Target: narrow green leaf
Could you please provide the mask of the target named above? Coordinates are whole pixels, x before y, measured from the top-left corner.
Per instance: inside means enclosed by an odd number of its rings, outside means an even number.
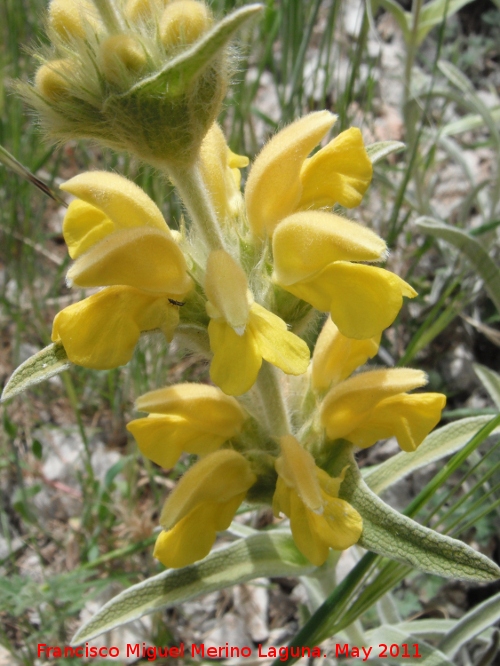
[[[479,183],[474,183],[471,189],[464,198],[457,213],[456,223],[458,227],[465,226],[470,218],[472,213],[472,209],[476,207],[483,217],[488,218],[488,213],[485,208],[485,194],[482,190],[486,190],[492,185],[487,179]],[[475,237],[492,230],[500,225],[500,221],[492,220],[467,231],[471,234],[470,235]]]
[[[497,146],[500,146],[500,134],[496,123],[491,114],[491,111],[479,97],[471,81],[454,65],[448,61],[440,60],[438,66],[440,70],[448,80],[460,90],[466,100],[472,108],[480,114],[488,128]]]
[[[491,415],[471,417],[445,425],[429,434],[414,453],[401,452],[381,464],[369,469],[364,475],[364,480],[372,491],[378,495],[392,485],[411,473],[427,465],[454,453],[463,447],[468,440],[486,424],[491,421]],[[500,432],[498,428],[496,432]]]
[[[17,434],[17,428],[8,416],[7,411],[4,411],[2,420],[5,431],[11,439],[15,438]]]
[[[473,228],[468,232],[473,236],[479,236],[490,231],[497,229],[500,225],[500,219],[496,219],[486,223]],[[489,182],[484,180],[480,185],[488,186]]]
[[[67,357],[64,347],[59,343],[49,345],[32,356],[19,366],[14,372],[8,381],[1,395],[0,403],[19,394],[32,386],[47,380],[69,368],[71,364]]]
[[[431,641],[440,639],[451,631],[455,626],[458,620],[450,619],[431,618],[433,619],[414,620],[403,622],[394,627],[406,634],[411,634],[417,637],[422,636],[423,638]]]
[[[463,7],[473,1],[471,0],[434,0],[423,5],[420,12],[417,33],[417,46],[421,44],[431,29],[459,11]]]
[[[477,666],[490,666],[493,664],[497,663],[495,659],[498,656],[500,644],[500,632],[496,627],[492,632],[492,636],[488,646],[486,650],[481,654],[481,659],[477,662]]]
[[[289,643],[289,647],[318,645],[329,637],[338,633],[358,619],[359,614],[345,622],[345,610],[349,605],[349,603],[357,593],[362,582],[373,570],[373,565],[381,558],[373,553],[366,553],[356,565],[338,585],[293,638]],[[297,662],[297,657],[290,656],[286,660],[276,659],[271,666],[284,666]]]
[[[117,475],[121,473],[132,460],[136,460],[136,454],[133,454],[120,457],[119,460],[108,469],[104,477],[101,488],[101,491],[108,491]]]
[[[376,602],[376,606],[380,620],[384,624],[393,626],[401,623],[402,619],[399,613],[395,599],[389,591]]]
[[[391,154],[399,152],[405,149],[407,147],[404,143],[397,141],[382,141],[366,146],[366,150],[373,165]]]
[[[77,632],[71,641],[73,645],[79,644],[114,628],[161,608],[174,606],[199,595],[251,580],[257,577],[280,576],[299,576],[312,572],[315,568],[297,549],[290,534],[267,532],[241,539],[225,548],[215,551],[198,563],[179,569],[171,569],[129,588],[108,602],[86,623]]]
[[[500,569],[495,563],[462,542],[443,535],[421,525],[404,515],[399,513],[380,500],[369,488],[363,480],[354,459],[353,446],[346,442],[339,442],[335,446],[331,468],[327,470],[334,476],[338,476],[344,468],[348,467],[346,475],[341,487],[340,496],[358,510],[363,520],[363,531],[359,544],[366,549],[428,573],[465,580],[478,581],[491,581],[500,577]]]
[[[458,120],[450,122],[440,129],[440,136],[451,136],[483,127],[485,124],[484,118],[479,114],[467,114]],[[496,123],[500,123],[500,107],[495,107],[490,109],[491,116]]]
[[[373,2],[375,7],[380,6],[391,14],[397,22],[403,33],[404,40],[408,45],[410,38],[410,26],[411,14],[403,10],[402,6],[393,0],[377,0]]]
[[[423,232],[435,237],[446,241],[451,244],[464,254],[466,255],[485,284],[485,289],[500,313],[500,269],[489,256],[487,252],[479,242],[468,234],[438,221],[430,217],[424,216],[417,219],[416,224]]]
[[[465,176],[469,182],[471,188],[475,187],[476,184],[475,179],[475,175],[470,164],[466,159],[464,153],[463,146],[452,138],[438,135],[437,141],[439,146],[445,150],[454,162],[455,162],[460,166]]]
[[[375,629],[368,633],[368,645],[373,648],[370,655],[370,662],[379,663],[424,664],[427,666],[456,666],[442,651],[434,647],[421,638],[419,640],[411,633],[405,633],[398,628],[393,626],[384,625]],[[390,650],[391,645],[397,645],[400,659],[390,659]],[[403,644],[406,644],[409,657],[403,657]],[[387,650],[381,655],[382,650],[381,645],[387,646]],[[414,644],[418,644],[418,653],[415,652]],[[411,627],[412,623],[407,623]],[[395,657],[399,656],[394,654]]]
[[[449,81],[464,93],[475,93],[474,87],[470,80],[455,66],[451,63],[441,59],[438,63],[439,69]]]
[[[43,451],[43,447],[41,443],[38,439],[34,439],[33,442],[32,447],[32,451],[34,455],[38,460],[42,460]]]
[[[500,618],[500,592],[471,610],[463,617],[459,620],[455,626],[445,637],[439,645],[439,649],[451,659],[455,656],[462,646],[470,640],[495,624]]]
[[[496,406],[500,409],[500,375],[487,367],[476,362],[473,367],[476,374],[492,399]]]

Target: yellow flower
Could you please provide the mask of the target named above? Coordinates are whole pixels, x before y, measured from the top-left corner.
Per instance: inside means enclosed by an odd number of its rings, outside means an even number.
[[[427,377],[423,371],[401,368],[374,370],[359,374],[344,381],[331,389],[324,400],[321,409],[321,420],[326,430],[327,436],[332,440],[343,438],[362,448],[369,447],[379,440],[394,436],[403,450],[410,452],[415,450],[439,421],[446,402],[445,396],[438,393],[419,393],[410,395],[406,392],[427,384]]]
[[[249,162],[247,157],[238,155],[232,152],[227,145],[225,138],[220,127],[215,122],[203,140],[200,151],[200,166],[204,182],[218,216],[222,221],[236,217],[242,208],[243,202],[240,190],[241,174],[239,169],[247,166]]]
[[[211,453],[217,449],[225,442],[240,433],[245,418],[245,414],[237,401],[233,398],[226,395],[216,387],[202,384],[184,383],[152,391],[138,398],[136,405],[136,410],[150,413],[148,417],[134,420],[127,425],[127,429],[133,434],[142,453],[157,464],[165,468],[170,468],[174,466],[182,452],[200,455]]]
[[[232,450],[223,449],[210,454],[203,458],[187,471],[165,503],[159,520],[165,531],[161,532],[155,545],[154,556],[161,561],[164,566],[176,568],[188,565],[206,556],[209,552],[215,540],[217,532],[228,528],[236,511],[249,489],[257,480],[247,460],[240,454]]]
[[[248,288],[247,278],[243,270],[229,254],[223,250],[218,250],[211,253],[208,258],[205,282],[205,290],[208,300],[206,307],[211,320],[208,327],[211,349],[214,355],[210,368],[210,375],[213,382],[229,395],[240,395],[249,390],[256,380],[263,359],[276,366],[288,374],[299,375],[306,371],[309,360],[309,350],[306,343],[288,330],[284,321],[255,302]]]
[[[52,332],[52,341],[62,343],[70,361],[84,367],[96,369],[110,369],[126,364],[130,359],[142,332],[159,329],[169,342],[172,338],[179,320],[178,309],[170,304],[167,297],[159,297],[127,286],[113,286],[105,289],[77,303],[70,305],[55,316]]]
[[[348,338],[365,339],[377,336],[394,321],[402,305],[403,296],[412,297],[417,295],[412,287],[396,275],[387,270],[355,262],[378,261],[384,258],[387,246],[374,232],[352,221],[326,212],[311,211],[293,214],[280,223],[273,236],[274,271],[273,278],[275,282],[291,293],[309,303],[319,310],[330,312],[332,319],[342,334]]]
[[[88,298],[65,309],[55,317],[51,340],[63,344],[69,359],[75,364],[96,369],[106,369],[125,364],[130,359],[141,332],[159,328],[170,341],[178,321],[178,308],[169,302],[169,297],[179,301],[192,288],[192,281],[187,272],[185,260],[158,208],[138,186],[115,174],[103,172],[90,172],[79,175],[62,185],[62,189],[78,197],[69,207],[63,225],[63,232],[71,257],[76,260],[67,275],[68,283],[83,287],[109,287]]]
[[[354,370],[376,355],[380,344],[380,334],[370,338],[362,340],[351,339],[342,335],[332,320],[328,317],[318,338],[313,353],[311,378],[312,386],[317,390],[327,390],[331,384],[336,384],[350,376]]]
[[[371,181],[372,175],[372,164],[366,152],[359,129],[352,128],[342,133],[309,159],[308,155],[333,126],[337,117],[327,111],[320,111],[308,115],[296,121],[274,136],[257,157],[250,172],[245,190],[245,198],[249,222],[254,234],[258,236],[272,235],[277,225],[285,218],[295,212],[308,209],[330,207],[337,203],[349,208],[358,206]]]
[[[292,534],[297,547],[314,565],[319,566],[325,562],[330,548],[341,550],[347,549],[359,540],[362,530],[362,519],[356,510],[345,501],[338,497],[340,486],[344,478],[345,469],[340,477],[333,478],[315,465],[312,455],[300,446],[299,442],[292,436],[280,437],[281,455],[275,462],[278,479],[273,502],[273,509],[276,516],[281,512],[289,517]]]

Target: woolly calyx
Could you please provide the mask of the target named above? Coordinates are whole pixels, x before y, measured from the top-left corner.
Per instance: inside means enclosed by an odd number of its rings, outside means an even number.
[[[260,5],[246,5],[216,24],[206,4],[192,0],[183,0],[163,6],[161,2],[134,2],[114,7],[113,21],[104,21],[100,4],[83,3],[78,7],[70,1],[57,0],[49,17],[49,30],[54,56],[43,59],[33,85],[18,84],[19,92],[39,112],[45,131],[56,140],[87,138],[117,150],[125,150],[158,167],[189,166],[195,163],[203,138],[219,113],[229,83],[227,45],[237,30],[261,9]]]

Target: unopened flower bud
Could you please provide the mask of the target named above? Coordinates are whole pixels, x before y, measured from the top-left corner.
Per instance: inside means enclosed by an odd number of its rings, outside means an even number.
[[[157,5],[162,4],[166,4],[167,0],[128,0],[125,7],[125,16],[132,21],[136,21],[140,19],[146,19],[150,18],[154,15]]]
[[[143,70],[146,64],[146,57],[143,49],[139,41],[131,35],[115,35],[108,38],[101,44],[100,55],[100,64],[104,75],[107,81],[119,87],[122,84],[125,89],[130,83],[130,75],[138,74]]]
[[[96,26],[98,25],[96,17],[91,15],[96,13],[91,4],[84,0],[52,0],[49,7],[49,26],[64,40],[71,38],[75,38],[84,39],[86,34],[84,19],[85,15],[88,21]]]
[[[45,131],[57,140],[91,139],[116,150],[126,150],[158,168],[192,165],[197,158],[204,137],[219,113],[229,82],[227,45],[237,30],[261,9],[261,5],[246,5],[214,25],[210,10],[202,2],[179,0],[166,5],[166,0],[137,0],[113,3],[70,0],[54,0],[51,10],[49,36],[52,41],[54,60],[43,60],[34,85],[18,83],[18,91],[39,111]]]
[[[240,188],[241,177],[240,168],[246,167],[249,162],[247,157],[235,154],[229,148],[221,128],[215,122],[206,135],[201,146],[200,157],[200,165],[204,182],[211,197],[220,220],[224,220],[237,216],[243,204]]]
[[[52,101],[56,101],[63,96],[68,94],[70,87],[70,82],[72,73],[71,68],[71,63],[65,59],[51,61],[50,65],[44,65],[38,69],[35,78],[35,88],[38,93]]]
[[[213,24],[213,19],[210,11],[208,7],[202,3],[195,0],[178,0],[178,1],[168,5],[165,9],[161,18],[160,25],[160,34],[162,43],[167,50],[171,48],[193,43],[201,37]]]

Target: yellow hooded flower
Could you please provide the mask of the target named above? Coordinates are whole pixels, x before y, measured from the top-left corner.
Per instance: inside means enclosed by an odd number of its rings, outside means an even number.
[[[300,446],[299,442],[291,435],[280,438],[281,455],[275,462],[278,479],[273,501],[273,509],[276,516],[281,512],[289,517],[292,534],[297,547],[316,566],[323,564],[327,558],[329,549],[342,550],[349,548],[359,540],[362,530],[362,519],[356,510],[345,501],[338,497],[340,486],[344,477],[345,469],[340,477],[332,478],[324,471],[317,467],[311,454]]]
[[[67,274],[68,284],[83,287],[103,286],[107,288],[61,311],[54,320],[52,340],[63,344],[69,359],[75,364],[96,369],[108,369],[127,363],[142,332],[159,328],[170,341],[178,321],[178,309],[168,299],[180,300],[192,287],[192,281],[188,274],[184,257],[156,205],[137,185],[118,175],[104,172],[89,172],[76,176],[61,187],[78,198],[70,204],[63,225],[63,232],[71,258],[77,259]]]
[[[377,354],[380,343],[380,334],[370,338],[362,340],[351,339],[342,335],[332,320],[328,317],[318,338],[313,353],[311,378],[312,386],[319,391],[328,389],[331,384],[336,384],[350,376],[354,370],[364,364],[369,358],[373,358]]]
[[[365,339],[377,336],[394,321],[402,305],[403,296],[412,297],[417,295],[412,287],[396,275],[387,270],[355,262],[380,261],[386,255],[386,244],[375,233],[359,224],[336,215],[319,211],[292,214],[278,226],[273,237],[274,271],[272,279],[286,290],[322,311],[330,312],[332,319],[342,334],[348,338]]]
[[[424,372],[417,370],[400,368],[368,371],[349,378],[331,389],[324,400],[321,409],[321,419],[329,439],[333,440],[343,438],[362,448],[369,447],[379,440],[395,436],[401,448],[408,452],[414,451],[439,421],[446,402],[445,396],[438,393],[419,393],[410,395],[406,392],[427,384],[427,378]]]
[[[257,157],[250,171],[245,190],[245,198],[249,222],[254,234],[258,236],[272,235],[277,225],[286,217],[297,211],[329,207],[337,203],[348,208],[358,206],[371,181],[372,175],[372,165],[364,147],[361,132],[356,127],[345,131],[307,160],[308,155],[333,126],[337,117],[327,111],[320,111],[308,115],[296,121],[274,136]]]
[[[217,450],[224,442],[240,433],[245,418],[245,414],[237,401],[233,398],[226,395],[218,388],[204,384],[184,383],[152,391],[138,398],[135,406],[138,411],[148,412],[150,416],[131,421],[126,427],[134,436],[142,453],[155,463],[165,468],[173,467],[183,451],[201,456]]]
[[[155,545],[154,556],[161,561],[164,566],[176,568],[185,566],[205,557],[210,551],[215,540],[217,532],[228,528],[237,509],[245,497],[247,492],[257,479],[253,473],[247,460],[240,454],[232,450],[223,449],[210,454],[203,458],[187,471],[165,503],[159,520],[165,531],[161,532]]]
[[[249,290],[246,276],[239,264],[224,250],[218,250],[211,253],[208,258],[205,282],[205,290],[208,300],[206,307],[211,320],[208,327],[211,349],[214,355],[210,368],[210,375],[213,382],[229,395],[241,395],[250,389],[256,380],[263,359],[276,366],[288,374],[299,375],[306,371],[309,360],[309,350],[306,343],[288,330],[284,321],[255,302]]]
[[[219,219],[223,221],[237,216],[243,206],[243,201],[240,189],[241,177],[240,168],[246,167],[249,162],[247,157],[235,154],[229,149],[222,131],[218,124],[214,123],[203,140],[200,151],[200,164],[203,180],[212,200]]]
[[[67,307],[56,315],[53,323],[52,341],[62,343],[70,361],[84,367],[96,369],[110,369],[126,364],[130,359],[142,332],[158,329],[164,334],[167,340],[171,340],[179,320],[177,308],[169,303],[168,298],[154,295],[126,286],[113,286],[105,289],[81,301]]]

